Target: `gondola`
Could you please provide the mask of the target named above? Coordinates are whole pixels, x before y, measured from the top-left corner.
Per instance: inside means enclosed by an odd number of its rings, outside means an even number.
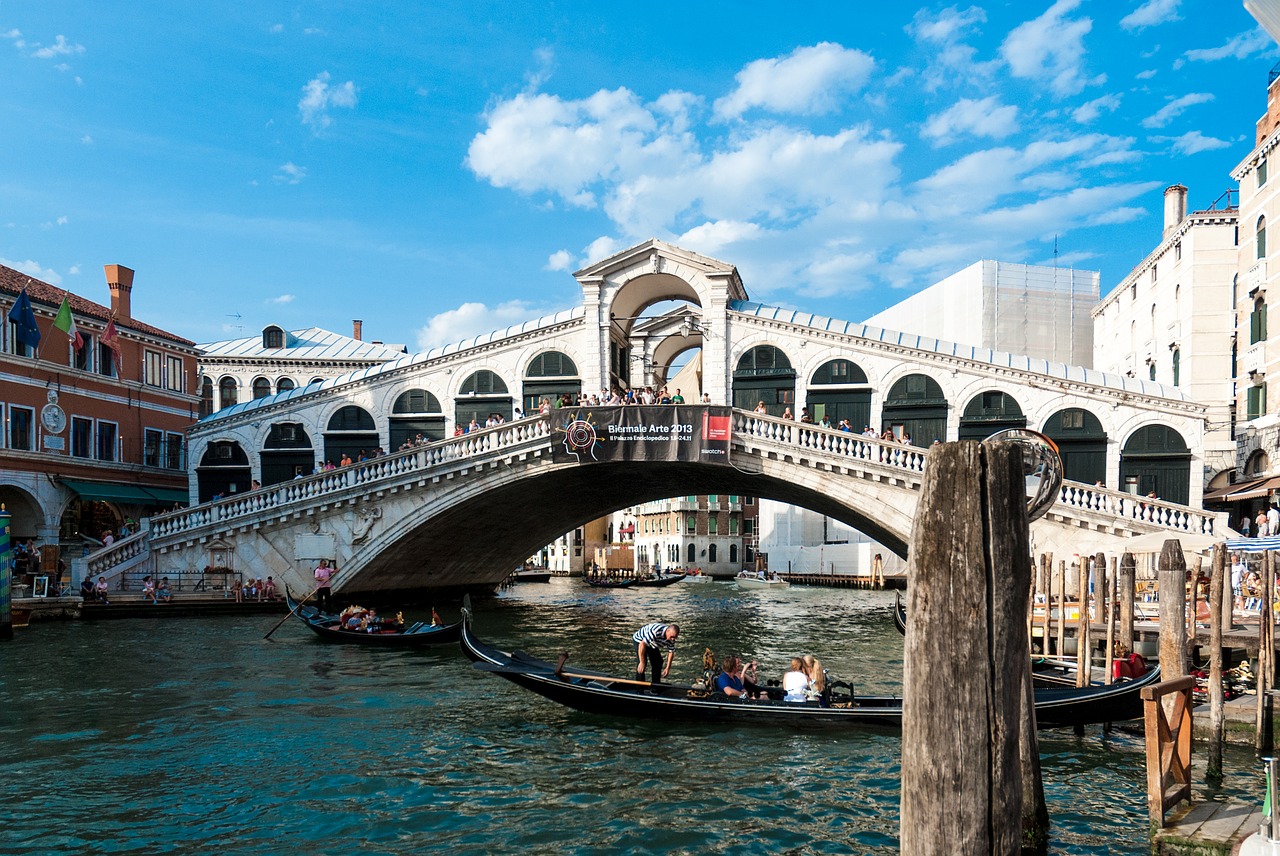
[[[634,580],[634,587],[666,587],[684,580],[686,575],[682,573],[677,575],[658,576],[638,579]]]
[[[286,589],[286,601],[292,614],[324,641],[343,644],[391,647],[421,647],[459,642],[462,622],[445,625],[433,625],[421,621],[399,630],[381,630],[373,633],[340,629],[339,616],[323,612],[313,606],[297,603]]]
[[[848,686],[837,682],[825,700],[800,703],[770,700],[745,700],[686,686],[646,683],[583,669],[566,669],[519,651],[506,652],[480,641],[472,632],[470,603],[464,603],[460,645],[477,670],[491,672],[557,703],[584,712],[609,716],[646,718],[658,721],[682,720],[743,725],[844,728],[871,726],[901,727],[902,699],[895,696],[854,696]],[[1128,720],[1142,716],[1141,689],[1159,681],[1159,669],[1154,669],[1139,679],[1107,686],[1082,688],[1037,688],[1034,695],[1039,728],[1063,727]]]
[[[1033,656],[1031,663],[1033,684],[1038,687],[1075,687],[1077,683],[1077,667],[1074,662]],[[906,608],[899,593],[895,591],[895,604],[893,615],[895,625],[901,634],[906,635]]]
[[[588,585],[599,588],[628,588],[636,585],[636,580],[628,578],[627,579],[611,577],[601,577],[583,576]]]

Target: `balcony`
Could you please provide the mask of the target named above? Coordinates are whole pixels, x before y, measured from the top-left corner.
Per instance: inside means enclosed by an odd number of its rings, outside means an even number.
[[[1265,288],[1267,277],[1267,261],[1264,259],[1259,261],[1252,267],[1249,270],[1246,277],[1246,286],[1251,295],[1257,290]]]
[[[1251,344],[1243,353],[1240,362],[1241,371],[1246,374],[1264,371],[1266,366],[1266,341]]]

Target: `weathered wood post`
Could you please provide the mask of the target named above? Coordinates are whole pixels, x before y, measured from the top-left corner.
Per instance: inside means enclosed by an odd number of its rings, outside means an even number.
[[[1041,554],[1041,568],[1043,583],[1042,589],[1044,596],[1044,609],[1042,618],[1041,639],[1041,654],[1045,657],[1050,657],[1050,626],[1052,610],[1053,594],[1052,553],[1047,554]]]
[[[1056,627],[1056,657],[1065,658],[1066,595],[1067,564],[1064,559],[1059,562],[1058,583],[1057,589],[1058,595],[1058,611]]]
[[[1088,587],[1089,571],[1089,560],[1087,556],[1080,556],[1078,565],[1079,609],[1076,630],[1077,656],[1077,685],[1081,687],[1089,685],[1091,665],[1089,622],[1090,624]]]
[[[903,854],[1009,854],[1020,852],[1024,817],[1022,741],[1030,741],[1029,754],[1038,755],[1034,725],[1022,722],[1022,698],[1029,683],[1029,645],[1025,632],[1029,543],[1022,449],[1015,444],[962,441],[932,447],[912,531],[909,554],[908,626],[905,640],[900,848]]]
[[[1118,582],[1120,603],[1119,629],[1118,640],[1124,652],[1134,652],[1134,627],[1136,564],[1133,554],[1126,552],[1121,558]]]
[[[1267,550],[1263,555],[1263,574],[1259,623],[1259,649],[1256,672],[1257,712],[1256,735],[1256,749],[1260,756],[1271,755],[1273,746],[1273,703],[1270,691],[1273,685],[1274,671],[1274,615],[1273,606],[1275,583],[1275,561],[1273,552]]]
[[[1222,685],[1223,661],[1221,613],[1224,607],[1224,591],[1222,580],[1226,573],[1226,544],[1216,544],[1213,549],[1211,571],[1209,612],[1210,610],[1210,661],[1209,684],[1210,720],[1209,747],[1206,768],[1206,780],[1211,783],[1221,783],[1223,777],[1222,768],[1222,749],[1225,717],[1223,689]],[[1229,599],[1226,603],[1227,610],[1232,607]]]
[[[1109,580],[1108,605],[1106,623],[1105,683],[1109,684],[1113,682],[1115,645],[1116,639],[1116,622],[1118,618],[1117,592],[1118,588],[1118,557],[1113,556],[1111,560],[1112,564]]]
[[[1106,556],[1099,551],[1094,558],[1094,619],[1095,623],[1105,620],[1104,616],[1109,615],[1110,593]]]
[[[1174,539],[1166,540],[1160,554],[1158,567],[1159,597],[1159,656],[1162,681],[1169,681],[1186,675],[1186,565],[1180,543]]]

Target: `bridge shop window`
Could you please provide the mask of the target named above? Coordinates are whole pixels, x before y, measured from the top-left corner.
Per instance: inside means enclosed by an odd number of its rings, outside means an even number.
[[[458,425],[467,426],[473,419],[482,427],[493,414],[499,416],[504,420],[511,420],[513,413],[513,401],[506,384],[496,373],[488,370],[478,370],[465,379],[455,400],[455,420]]]
[[[389,421],[389,451],[397,451],[407,445],[416,443],[419,435],[428,442],[445,438],[445,417],[440,401],[430,392],[423,389],[411,389],[398,396],[394,403]]]
[[[928,446],[935,440],[946,441],[946,424],[949,405],[938,383],[930,377],[920,374],[913,374],[899,379],[891,388],[884,402],[881,431],[893,430],[897,433],[897,427],[901,425],[901,432],[910,437],[913,445]]]
[[[549,351],[538,355],[528,365],[522,385],[522,406],[525,414],[536,414],[543,397],[554,403],[566,395],[572,404],[576,404],[582,390],[582,383],[575,363],[569,356],[557,351]]]
[[[261,466],[261,484],[269,485],[293,479],[297,476],[311,474],[316,464],[312,442],[302,424],[291,422],[280,422],[271,425],[260,454]]]
[[[196,467],[198,498],[201,503],[210,501],[216,496],[221,498],[248,491],[251,485],[251,472],[247,455],[236,441],[214,441],[209,444]]]
[[[958,437],[962,440],[970,439],[981,440],[997,432],[1010,429],[1026,427],[1027,421],[1018,403],[1013,397],[1002,391],[985,391],[972,398],[960,419]]]
[[[808,387],[806,404],[814,421],[820,423],[825,415],[833,426],[838,426],[842,420],[848,420],[854,432],[860,432],[870,425],[872,391],[865,373],[858,365],[847,359],[836,359],[823,364],[812,375]]]
[[[753,348],[740,358],[733,374],[733,407],[753,411],[760,402],[764,403],[767,415],[782,416],[785,410],[791,409],[795,415],[795,397],[796,373],[785,353],[775,346],[766,345]]]
[[[1150,425],[1137,429],[1125,444],[1120,461],[1121,480],[1127,490],[1145,496],[1153,493],[1160,499],[1183,504],[1188,503],[1191,468],[1191,453],[1180,433],[1166,425]]]
[[[1063,461],[1065,479],[1092,485],[1106,478],[1107,435],[1095,414],[1081,408],[1068,408],[1053,414],[1045,424],[1043,432],[1057,444]]]
[[[379,439],[374,420],[368,411],[356,405],[347,405],[338,409],[330,419],[324,435],[324,462],[339,465],[344,454],[353,461],[357,461],[361,455],[370,456],[379,447]]]

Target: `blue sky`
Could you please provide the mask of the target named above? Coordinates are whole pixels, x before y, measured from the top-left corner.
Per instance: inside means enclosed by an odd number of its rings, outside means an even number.
[[[363,319],[365,338],[423,349],[579,304],[573,270],[653,236],[737,265],[753,299],[858,321],[980,258],[1044,264],[1058,263],[1101,271],[1104,294],[1159,242],[1164,186],[1186,183],[1191,208],[1208,208],[1232,183],[1228,172],[1253,148],[1253,124],[1265,110],[1267,77],[1280,52],[1236,0],[1073,0],[918,6],[869,2],[815,3],[388,2],[211,4],[171,0],[120,5],[83,0],[0,0],[0,262],[105,303],[104,262],[135,267],[134,315],[199,343],[257,333],[267,322],[350,333],[352,319]]]

